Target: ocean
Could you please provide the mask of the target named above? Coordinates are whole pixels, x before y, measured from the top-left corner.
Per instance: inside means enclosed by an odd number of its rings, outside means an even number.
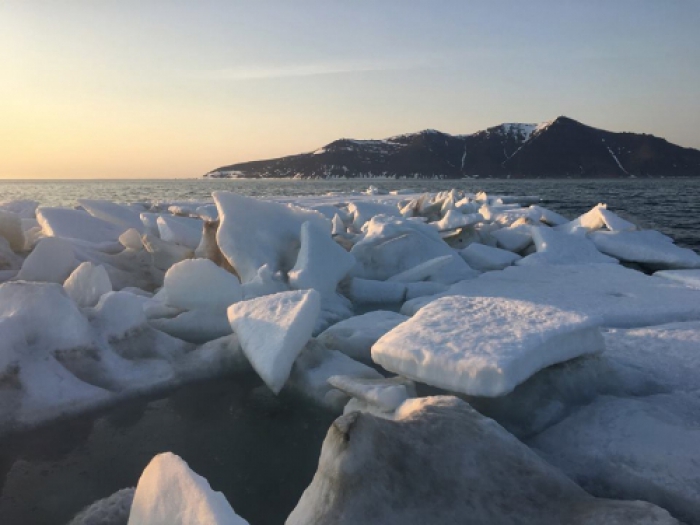
[[[321,195],[330,192],[344,192],[361,191],[371,185],[388,190],[406,189],[423,192],[432,192],[454,188],[471,192],[484,191],[495,194],[540,196],[545,206],[566,216],[573,218],[599,203],[607,203],[610,209],[645,228],[657,229],[674,238],[679,245],[700,250],[700,179],[605,179],[575,180],[571,179],[543,180],[466,179],[456,180],[393,180],[371,179],[335,180],[286,180],[268,179],[256,180],[214,179],[158,179],[154,180],[86,180],[0,181],[0,200],[33,199],[44,205],[59,206],[73,206],[79,198],[105,199],[117,202],[201,200],[211,199],[211,192],[218,190],[227,190],[251,196],[276,196]]]

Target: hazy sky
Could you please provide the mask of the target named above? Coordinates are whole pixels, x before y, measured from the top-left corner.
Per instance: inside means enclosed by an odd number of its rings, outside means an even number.
[[[473,1],[461,0],[223,1],[3,0],[0,4],[0,178],[195,177],[223,164],[309,151],[339,137],[378,138],[431,127],[450,133],[469,133],[503,122],[540,122],[564,115],[610,130],[653,133],[685,146],[700,148],[700,0]]]

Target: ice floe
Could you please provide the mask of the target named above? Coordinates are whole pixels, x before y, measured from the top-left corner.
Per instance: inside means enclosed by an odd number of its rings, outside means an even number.
[[[533,374],[542,368],[583,355],[600,352],[605,348],[598,326],[600,319],[533,302],[501,298],[448,296],[429,303],[413,317],[386,334],[372,346],[372,359],[388,370],[431,385],[466,394],[491,397],[506,394]]]

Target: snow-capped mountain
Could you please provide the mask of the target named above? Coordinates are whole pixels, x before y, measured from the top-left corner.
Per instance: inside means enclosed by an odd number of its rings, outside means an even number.
[[[700,176],[700,151],[671,144],[664,139],[645,134],[615,133],[591,127],[564,116],[539,124],[506,123],[467,135],[450,135],[433,129],[376,140],[339,139],[311,152],[274,159],[241,163],[220,167],[208,173],[204,177],[239,178],[345,178],[367,177],[418,178],[509,177],[517,178],[610,177]]]

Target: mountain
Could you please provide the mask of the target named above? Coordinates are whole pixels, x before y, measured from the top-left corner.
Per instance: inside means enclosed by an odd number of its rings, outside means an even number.
[[[629,133],[616,133],[592,127],[563,116],[552,121],[540,124],[502,124],[468,135],[452,135],[433,130],[429,130],[377,140],[340,139],[312,152],[273,159],[240,163],[217,168],[204,176],[215,178],[342,178],[371,177],[409,178],[454,178],[477,177],[516,178],[584,178],[700,176],[700,151],[675,145],[653,135]]]

